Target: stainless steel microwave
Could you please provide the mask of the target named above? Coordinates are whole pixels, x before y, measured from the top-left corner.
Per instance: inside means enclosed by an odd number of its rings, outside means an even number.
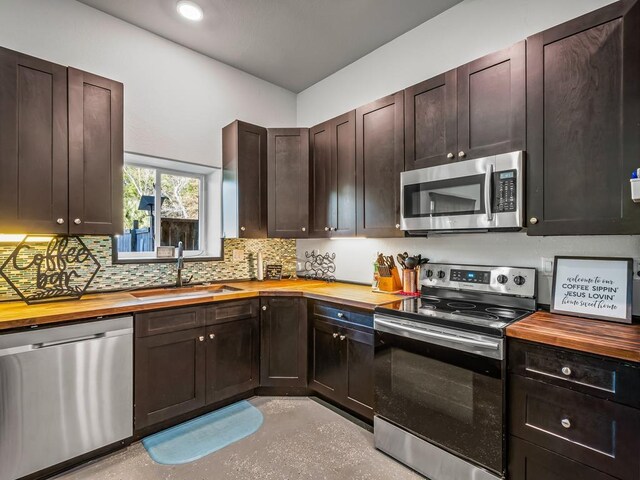
[[[401,173],[401,228],[410,234],[421,235],[431,232],[487,231],[492,230],[502,231],[519,230],[524,226],[524,152],[518,151],[509,153],[409,171]]]

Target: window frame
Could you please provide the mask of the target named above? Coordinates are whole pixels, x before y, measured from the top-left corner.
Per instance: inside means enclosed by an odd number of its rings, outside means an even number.
[[[214,196],[208,187],[210,181],[209,177],[215,173],[215,168],[197,166],[198,170],[207,169],[211,170],[210,174],[193,171],[187,171],[156,164],[152,161],[139,162],[134,160],[125,161],[124,166],[146,169],[155,171],[155,205],[159,205],[162,192],[161,178],[163,174],[199,179],[198,226],[198,242],[199,250],[184,250],[184,262],[224,260],[222,243],[220,244],[218,255],[211,255],[207,250],[209,239],[210,227],[209,222],[215,222],[209,211],[209,196],[212,200]],[[156,246],[154,241],[154,251],[146,252],[119,252],[117,246],[117,236],[112,236],[112,264],[121,264],[172,263],[176,261],[177,257],[165,258],[156,257]],[[155,214],[158,218],[155,224],[154,238],[161,239],[161,216],[159,212]],[[164,159],[157,159],[159,164],[168,161]],[[183,162],[169,161],[173,164],[179,165]],[[187,167],[192,164],[183,164]],[[138,156],[136,153],[131,156]]]

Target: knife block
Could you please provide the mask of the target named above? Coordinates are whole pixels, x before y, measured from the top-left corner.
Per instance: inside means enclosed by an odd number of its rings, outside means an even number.
[[[400,291],[402,288],[402,286],[397,268],[395,266],[391,271],[391,277],[384,277],[380,276],[378,279],[378,290],[385,292],[394,293]]]

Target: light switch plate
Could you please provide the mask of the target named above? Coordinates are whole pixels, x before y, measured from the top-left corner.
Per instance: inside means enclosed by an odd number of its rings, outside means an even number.
[[[233,249],[232,254],[232,258],[234,262],[240,262],[244,260],[245,256],[245,250],[241,249]]]
[[[542,257],[541,260],[540,272],[544,275],[547,276],[552,276],[553,274],[554,258],[552,257]]]

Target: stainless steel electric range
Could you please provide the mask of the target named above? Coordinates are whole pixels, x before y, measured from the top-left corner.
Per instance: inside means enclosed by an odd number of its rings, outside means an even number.
[[[435,264],[430,264],[421,273],[421,296],[383,305],[375,309],[374,326],[376,334],[374,432],[376,447],[433,480],[492,480],[504,478],[506,469],[505,442],[505,330],[507,325],[531,313],[536,308],[536,270],[528,268]]]

